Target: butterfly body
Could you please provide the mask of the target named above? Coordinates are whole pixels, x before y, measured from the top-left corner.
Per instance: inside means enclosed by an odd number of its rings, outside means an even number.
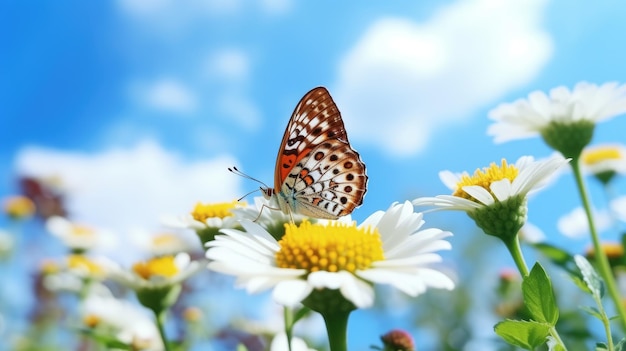
[[[295,213],[315,218],[334,219],[349,214],[362,203],[366,191],[367,177],[364,164],[361,160],[359,154],[350,146],[342,119],[338,109],[327,90],[322,87],[311,89],[300,101],[293,112],[284,134],[276,161],[274,188],[261,188],[265,198],[271,201],[284,213]]]

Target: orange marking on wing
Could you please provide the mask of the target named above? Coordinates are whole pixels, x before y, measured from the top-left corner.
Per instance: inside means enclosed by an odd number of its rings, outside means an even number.
[[[279,164],[280,164],[280,178],[281,184],[276,184],[280,187],[296,164],[310,153],[311,149],[309,148],[304,150],[300,153],[296,155],[292,154],[287,155],[283,154],[281,156]]]
[[[313,178],[310,174],[309,176],[309,171],[306,169],[302,169],[300,172],[300,176],[303,181],[305,182],[306,186],[309,186],[314,183],[314,179]]]

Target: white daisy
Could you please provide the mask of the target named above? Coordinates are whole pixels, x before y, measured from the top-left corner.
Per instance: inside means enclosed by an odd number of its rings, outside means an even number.
[[[162,222],[167,225],[174,228],[186,228],[198,231],[208,228],[232,228],[237,226],[237,218],[235,218],[233,210],[240,208],[245,207],[245,203],[233,201],[232,202],[212,203],[207,204],[199,202],[195,205],[194,209],[189,213],[175,217],[171,216],[163,217]]]
[[[215,203],[206,204],[198,202],[190,213],[179,216],[166,216],[161,220],[164,225],[172,228],[187,229],[193,230],[203,245],[207,242],[213,240],[218,233],[219,229],[226,228],[234,228],[239,226],[238,219],[235,215],[235,210],[239,208],[245,207],[245,204],[238,201],[231,201],[233,202]]]
[[[522,156],[514,165],[510,165],[503,159],[500,166],[494,163],[487,167],[475,171],[474,175],[470,176],[468,172],[454,173],[450,171],[442,171],[439,175],[443,183],[453,191],[453,195],[441,195],[434,197],[427,197],[419,198],[413,201],[414,206],[436,206],[440,209],[470,211],[492,205],[497,202],[502,202],[514,196],[526,196],[544,187],[559,168],[566,164],[568,160],[557,156],[536,162],[532,156]]]
[[[595,176],[602,181],[609,181],[614,176],[618,174],[626,174],[626,148],[620,144],[597,144],[599,145],[590,146],[584,149],[581,158],[581,164],[584,172]]]
[[[181,231],[177,233],[169,232],[158,232],[156,233],[140,229],[137,229],[129,231],[130,241],[143,252],[151,257],[156,256],[171,255],[175,255],[181,252],[190,252],[197,251],[199,246],[198,242],[193,233],[185,231]]]
[[[270,351],[316,351],[308,347],[305,341],[297,337],[291,337],[291,347],[289,347],[286,334],[283,331],[282,333],[276,334],[272,340],[270,346]]]
[[[544,133],[551,123],[572,124],[581,121],[587,121],[593,124],[606,120],[626,112],[626,85],[620,85],[616,82],[606,83],[600,86],[581,81],[571,91],[563,86],[552,89],[548,95],[540,91],[535,91],[529,94],[527,99],[519,99],[512,103],[504,103],[489,112],[489,117],[496,122],[488,128],[488,134],[494,137],[494,141],[497,143],[537,136]]]
[[[89,295],[81,306],[82,322],[94,332],[110,334],[121,342],[127,345],[132,345],[133,349],[142,350],[152,350],[156,351],[164,349],[160,335],[156,326],[149,315],[140,307],[127,301],[119,300],[113,297],[108,297]]]
[[[114,246],[114,235],[105,230],[69,221],[68,219],[58,216],[52,216],[46,222],[46,227],[49,232],[61,240],[70,250],[79,251],[83,251],[95,249],[102,249]]]
[[[435,197],[424,197],[413,200],[414,206],[436,206],[435,210],[459,210],[467,212],[487,234],[499,236],[505,233],[500,231],[505,228],[509,235],[512,227],[516,227],[515,235],[526,221],[526,204],[527,196],[545,186],[551,179],[555,172],[569,161],[559,156],[552,157],[541,161],[536,161],[530,156],[522,156],[514,165],[510,165],[503,159],[500,166],[494,163],[482,169],[477,169],[472,176],[465,172],[458,174],[447,171],[440,172],[440,177],[443,183],[453,191],[453,195],[439,195]],[[494,221],[490,211],[507,211],[502,215],[494,218],[505,218],[505,221]],[[483,213],[485,209],[489,210],[483,218]],[[517,221],[514,226],[509,223]]]
[[[255,197],[253,206],[240,207],[233,210],[237,218],[241,220],[249,220],[259,224],[276,236],[280,237],[282,233],[283,225],[292,221],[298,223],[305,219],[312,220],[303,215],[293,213],[288,214],[278,209],[278,205],[275,201],[276,197],[272,197],[271,201],[262,197]],[[273,232],[280,231],[278,235]]]
[[[414,297],[424,292],[428,287],[450,289],[455,285],[449,277],[429,265],[442,259],[435,251],[451,248],[450,243],[441,239],[453,234],[437,229],[418,230],[424,223],[421,213],[415,213],[410,203],[403,204],[394,204],[385,212],[380,211],[373,214],[359,226],[335,221],[313,224],[305,220],[299,227],[288,223],[285,234],[279,242],[261,226],[249,220],[240,221],[245,231],[230,229],[221,230],[226,235],[218,235],[215,240],[207,244],[210,269],[237,277],[237,284],[252,293],[273,289],[272,294],[275,301],[286,306],[296,306],[314,291],[326,290],[338,292],[358,308],[372,306],[374,299],[373,283],[389,284]]]
[[[114,279],[136,291],[151,289],[159,289],[165,287],[172,286],[180,283],[198,271],[201,267],[199,261],[190,261],[190,256],[186,253],[180,253],[175,256],[170,255],[157,257],[150,260],[137,263],[129,270],[117,267],[111,271],[111,277]]]

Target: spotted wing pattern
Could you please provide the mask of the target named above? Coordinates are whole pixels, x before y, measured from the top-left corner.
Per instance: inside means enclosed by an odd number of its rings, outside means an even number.
[[[308,92],[297,105],[285,131],[277,159],[275,174],[275,191],[280,205],[285,204],[281,209],[317,218],[335,219],[351,213],[357,206],[361,205],[366,191],[367,177],[364,164],[359,155],[350,145],[339,110],[326,89],[321,86]]]

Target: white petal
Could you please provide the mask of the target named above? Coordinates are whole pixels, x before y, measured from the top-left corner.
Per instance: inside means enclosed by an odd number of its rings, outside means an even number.
[[[307,281],[298,279],[299,280],[293,280],[283,281],[276,285],[272,293],[273,299],[279,304],[290,307],[295,307],[311,293],[313,288]]]
[[[389,258],[385,260],[375,262],[372,264],[376,267],[410,267],[428,264],[428,263],[439,262],[442,260],[441,256],[435,253],[422,253],[422,254],[410,256],[406,256],[397,258]]]
[[[505,178],[491,183],[490,188],[497,200],[501,202],[506,200],[512,196],[512,190],[511,181],[507,178]]]
[[[423,281],[417,278],[416,272],[406,273],[395,270],[383,269],[369,269],[362,271],[357,271],[357,275],[369,281],[380,284],[388,284],[398,289],[411,296],[416,296],[422,293],[426,290],[426,286]]]
[[[341,294],[347,299],[353,303],[357,308],[365,308],[369,307],[373,304],[375,295],[374,290],[371,285],[362,281],[353,275],[346,272],[350,276],[344,282],[340,289]]]
[[[434,197],[424,197],[413,200],[412,202],[414,206],[436,206],[441,208],[434,210],[454,210],[471,211],[482,207],[483,205],[479,203],[463,198],[457,196],[449,195],[441,195]]]
[[[463,190],[471,196],[483,204],[488,206],[494,204],[494,199],[492,195],[484,188],[480,186],[470,185],[472,186],[463,186]]]
[[[455,191],[457,190],[458,186],[457,186],[460,180],[460,175],[447,170],[439,172],[439,177],[443,184],[450,189],[450,190]]]
[[[321,271],[310,273],[307,279],[310,284],[314,287],[319,289],[324,288],[332,289],[336,289],[340,288],[342,284],[344,279],[346,279],[346,273],[349,275],[346,271],[335,272]]]

